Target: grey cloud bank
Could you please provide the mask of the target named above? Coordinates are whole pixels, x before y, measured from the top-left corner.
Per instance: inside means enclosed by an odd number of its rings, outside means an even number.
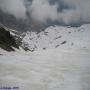
[[[25,18],[26,16],[25,12],[26,14],[26,9],[24,4],[24,0],[0,0],[0,9],[5,12],[9,14],[11,14],[15,16],[17,18]]]
[[[27,12],[29,13],[30,17],[31,18],[33,18],[31,19],[40,23],[47,23],[48,19],[49,20],[53,22],[57,22],[56,21],[61,24],[69,25],[71,24],[86,23],[90,22],[90,0],[0,0],[0,8],[3,12],[8,13],[13,15],[17,18],[21,18],[26,19],[27,17]]]

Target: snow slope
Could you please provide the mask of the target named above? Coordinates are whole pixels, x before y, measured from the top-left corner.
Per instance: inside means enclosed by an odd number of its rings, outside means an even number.
[[[90,37],[89,33],[90,35],[90,29],[89,31],[90,27],[90,24],[87,24],[80,27],[75,28],[77,27],[70,27],[56,26],[52,26],[48,28],[44,31],[41,32],[37,34],[36,32],[27,32],[25,37],[24,37],[22,42],[26,43],[30,49],[40,50],[41,49],[45,49],[50,48],[48,49],[52,48],[50,49],[55,48],[59,48],[57,47],[62,48],[62,47],[67,48],[71,48],[80,47],[78,48],[83,47],[88,48],[90,45]]]
[[[38,51],[31,53],[32,52],[25,53],[27,52],[14,52],[9,53],[5,52],[1,53],[4,55],[0,55],[0,85],[5,86],[15,86],[19,87],[19,90],[90,90],[90,54],[90,50],[70,50],[66,50],[50,49],[52,50]]]
[[[0,87],[8,86],[13,87],[20,87],[16,90],[90,90],[90,46],[90,40],[89,36],[90,30],[90,25],[84,25],[78,28],[64,27],[54,26],[56,27],[50,27],[43,32],[37,34],[34,32],[28,32],[24,38],[23,40],[29,45],[32,49],[35,44],[35,51],[33,52],[26,52],[21,49],[22,50],[16,50],[16,52],[7,52],[1,49],[0,50]],[[59,44],[61,46],[55,46]],[[46,48],[44,51],[43,48]],[[31,40],[32,42],[32,43],[30,42]],[[64,42],[65,40],[66,42],[66,43]]]

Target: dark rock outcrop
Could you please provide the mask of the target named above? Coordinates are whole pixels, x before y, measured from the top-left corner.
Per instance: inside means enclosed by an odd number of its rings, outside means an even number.
[[[0,26],[0,48],[1,48],[8,51],[14,51],[13,47],[19,49],[19,46],[16,42],[15,38],[11,35],[9,31],[5,30],[5,28]]]

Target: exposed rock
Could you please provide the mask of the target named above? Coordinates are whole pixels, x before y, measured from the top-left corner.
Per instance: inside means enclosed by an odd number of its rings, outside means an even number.
[[[60,44],[66,44],[68,42],[64,41]]]
[[[17,43],[16,42],[15,38],[11,35],[9,31],[8,31],[3,27],[0,26],[0,48],[1,48],[8,51],[14,51],[13,47],[18,49],[19,47]]]

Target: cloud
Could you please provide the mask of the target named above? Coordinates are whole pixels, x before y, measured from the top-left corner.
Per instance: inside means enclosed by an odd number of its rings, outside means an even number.
[[[30,13],[33,19],[34,19],[40,22],[46,22],[46,24],[48,19],[52,21],[52,22],[57,21],[64,24],[68,25],[73,24],[83,23],[86,22],[84,23],[90,22],[90,8],[89,10],[90,6],[90,0],[55,0],[57,1],[53,0],[33,0],[32,3],[31,7],[30,8]]]
[[[52,19],[50,20],[55,21],[57,18],[57,5],[53,5],[53,6],[49,4],[48,0],[33,0],[32,4],[30,8],[30,12],[33,19],[41,22],[46,22],[47,20],[48,19]]]
[[[57,22],[56,21],[60,23],[61,24],[69,25],[73,24],[86,23],[90,22],[90,0],[0,0],[0,9],[7,13],[11,14],[18,18],[24,18],[24,20],[27,16],[27,13],[25,12],[28,12],[30,16],[30,18],[33,18],[31,19],[40,23],[48,23],[48,19],[49,20],[53,22]]]
[[[16,18],[25,18],[26,16],[26,9],[24,4],[24,0],[0,0],[0,9],[6,13],[14,15]]]
[[[74,11],[77,10],[79,15],[80,15],[80,16],[79,20],[81,17],[81,21],[84,22],[90,22],[90,8],[89,10],[90,6],[90,0],[63,0],[65,4],[66,4],[72,8],[73,7],[74,7]]]

